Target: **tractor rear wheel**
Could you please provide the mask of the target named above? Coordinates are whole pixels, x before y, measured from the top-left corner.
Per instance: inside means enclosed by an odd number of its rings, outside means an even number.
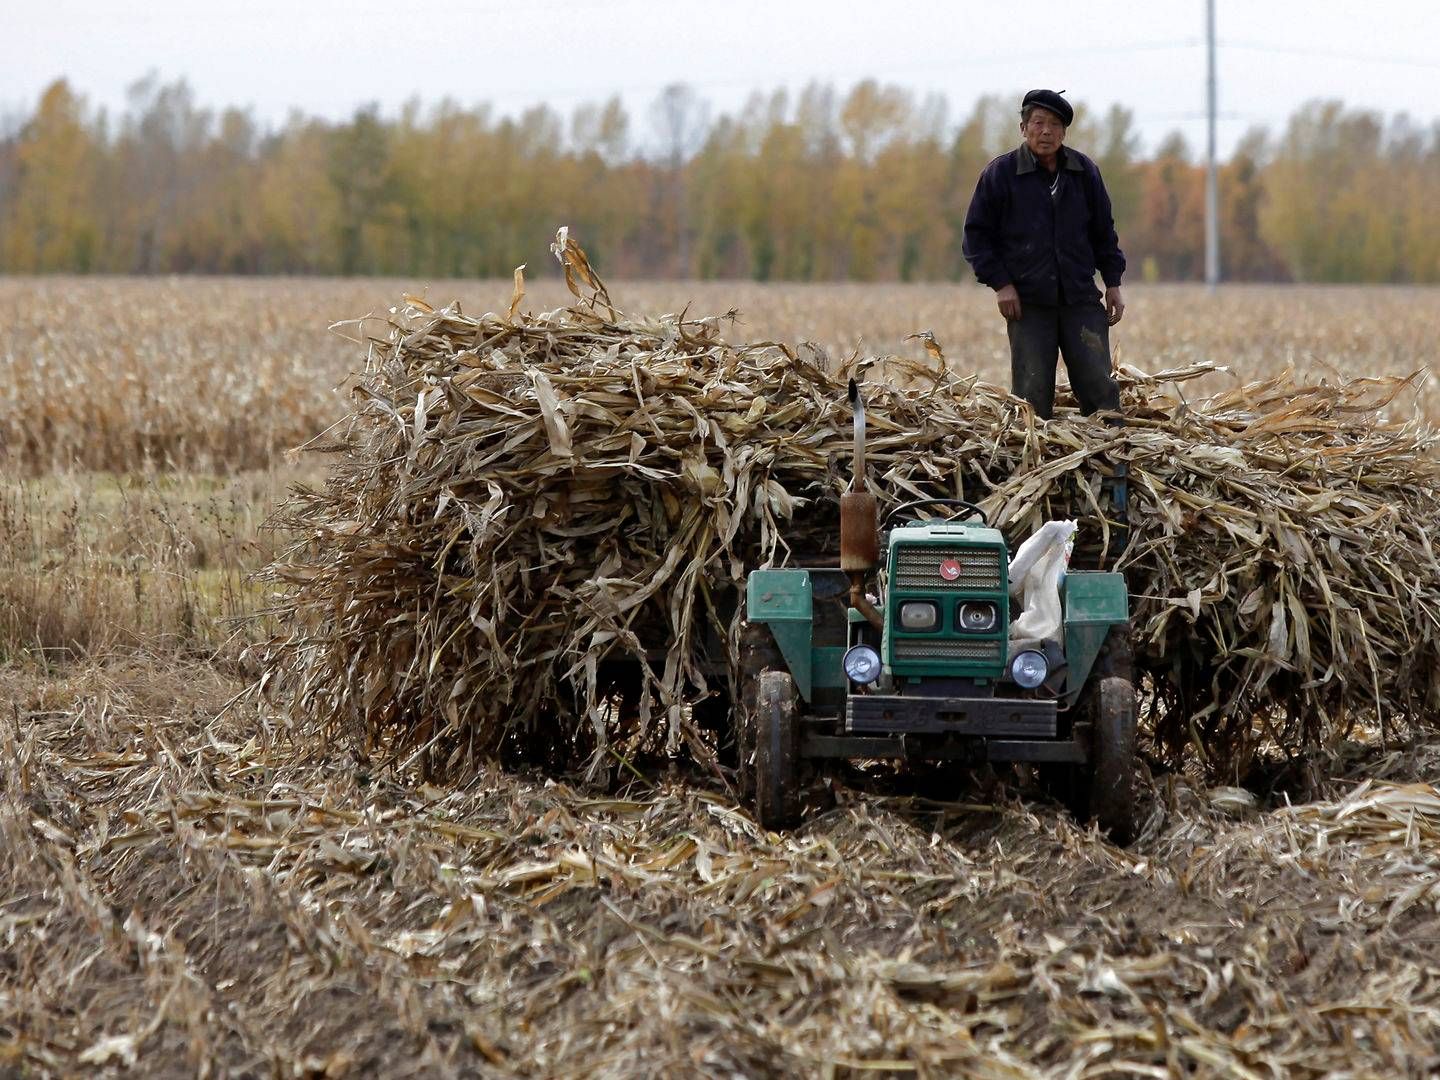
[[[736,784],[743,800],[751,801],[754,797],[756,734],[756,718],[759,709],[758,696],[761,676],[768,670],[784,670],[784,662],[768,625],[761,623],[746,624],[741,628],[738,670],[733,674],[732,683],[738,693],[732,704],[731,719],[737,754]]]
[[[1136,695],[1131,679],[1117,676],[1101,678],[1095,692],[1089,796],[1089,812],[1102,830],[1118,845],[1128,844],[1135,835],[1136,713]]]
[[[759,675],[756,687],[753,721],[754,746],[752,782],[756,817],[763,827],[774,830],[794,824],[800,817],[800,787],[798,729],[799,696],[792,677],[787,672],[765,671]]]
[[[1080,820],[1094,820],[1116,844],[1128,844],[1136,833],[1136,697],[1132,673],[1133,665],[1128,626],[1118,625],[1111,630],[1096,661],[1075,712],[1087,735],[1088,762],[1081,764],[1054,764],[1043,767],[1040,774],[1046,787]]]

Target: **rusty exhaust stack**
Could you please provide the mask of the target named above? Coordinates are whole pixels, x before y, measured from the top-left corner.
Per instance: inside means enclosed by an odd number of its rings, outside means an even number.
[[[879,564],[877,503],[875,497],[864,489],[865,471],[865,422],[864,403],[855,379],[850,379],[847,396],[854,413],[854,446],[850,489],[841,494],[840,509],[840,567],[850,578],[850,605],[865,616],[876,629],[883,629],[883,618],[865,596],[864,587],[865,577]]]

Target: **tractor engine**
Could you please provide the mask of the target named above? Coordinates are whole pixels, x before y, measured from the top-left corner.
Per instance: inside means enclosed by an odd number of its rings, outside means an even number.
[[[991,685],[1005,673],[1009,611],[1006,544],[1001,532],[984,526],[932,522],[898,527],[891,532],[883,581],[885,618],[881,654],[894,679],[904,682],[929,676],[962,679],[980,688]]]

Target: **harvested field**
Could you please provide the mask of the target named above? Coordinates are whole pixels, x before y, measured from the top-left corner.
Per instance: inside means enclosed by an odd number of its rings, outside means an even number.
[[[3,955],[0,971],[0,1060],[20,1075],[581,1076],[1424,1076],[1440,1068],[1440,797],[1433,786],[1440,746],[1359,755],[1308,804],[1249,810],[1234,792],[1196,790],[1177,777],[1155,784],[1147,830],[1131,850],[1116,850],[1034,795],[993,785],[961,805],[839,788],[835,807],[792,835],[763,834],[720,788],[652,779],[607,793],[487,770],[461,791],[414,786],[392,776],[356,777],[344,755],[293,735],[245,705],[217,715],[237,685],[191,665],[165,673],[121,663],[36,683],[12,670],[0,683],[14,710],[0,722]]]
[[[150,279],[49,277],[0,279],[0,465],[39,472],[74,467],[125,472],[152,467],[205,472],[263,468],[343,414],[345,401],[332,390],[359,365],[359,349],[326,330],[328,324],[372,313],[383,317],[405,292],[426,296],[438,306],[457,299],[468,314],[505,309],[511,282],[380,280]],[[1438,288],[1312,287],[1223,287],[1212,295],[1197,286],[1127,286],[1128,314],[1113,335],[1117,359],[1151,371],[1209,361],[1231,368],[1200,389],[1210,392],[1278,374],[1291,362],[1302,375],[1403,375],[1432,363],[1440,299]],[[628,282],[614,286],[633,311],[740,312],[734,340],[814,340],[838,360],[855,351],[923,359],[914,331],[932,329],[956,371],[1002,382],[1009,368],[1003,328],[987,289],[963,285],[762,285],[745,282]],[[528,282],[527,309],[552,309],[570,301],[562,283],[552,277]],[[1418,406],[1432,423],[1440,422],[1440,402],[1432,379],[1421,389]]]
[[[890,779],[852,771],[821,793],[821,812],[788,837],[761,833],[713,774],[636,760],[603,786],[485,767],[456,789],[427,786],[413,767],[357,773],[347,751],[240,695],[257,672],[239,658],[249,639],[223,619],[260,606],[244,575],[272,559],[277,538],[258,529],[290,481],[320,479],[280,453],[342,416],[349,402],[330,390],[359,366],[357,347],[324,332],[324,323],[385,309],[416,282],[0,279],[0,561],[0,1073],[24,1076],[631,1076],[1428,1076],[1440,1071],[1440,747],[1397,729],[1386,746],[1368,723],[1306,761],[1266,757],[1220,784],[1156,766],[1146,788],[1148,822],[1137,844],[1122,851],[1077,826],[1019,775]],[[1211,394],[1294,367],[1303,378],[1399,375],[1432,365],[1440,290],[1136,287],[1116,338],[1120,360],[1150,371],[1215,360],[1234,369],[1187,385]],[[814,338],[837,360],[855,348],[923,357],[912,331],[932,328],[951,362],[997,379],[1004,336],[985,294],[966,288],[652,283],[612,286],[637,311],[743,309],[737,339]],[[508,283],[435,283],[431,300],[460,299],[467,313],[505,309]],[[1408,407],[1440,421],[1434,376],[1425,375]],[[527,309],[565,302],[555,281],[531,281]]]
[[[299,472],[288,470],[215,476],[201,473],[127,474],[64,473],[4,481],[0,494],[0,660],[36,654],[57,662],[116,652],[233,656],[245,642],[262,635],[261,625],[239,619],[252,614],[262,596],[252,572],[274,555],[274,534],[261,527]]]

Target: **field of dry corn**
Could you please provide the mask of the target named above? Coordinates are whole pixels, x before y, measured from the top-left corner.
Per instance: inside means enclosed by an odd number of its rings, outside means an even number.
[[[766,835],[714,781],[664,768],[628,772],[608,790],[488,771],[460,790],[430,789],[403,768],[370,774],[243,692],[255,673],[244,646],[264,632],[263,597],[249,577],[279,542],[263,525],[291,482],[313,476],[324,461],[287,453],[338,419],[361,345],[404,291],[478,312],[508,303],[510,282],[0,278],[0,986],[0,1075],[223,1076],[1424,1076],[1440,1069],[1440,747],[1381,746],[1363,735],[1326,762],[1282,763],[1221,790],[1158,773],[1147,787],[1148,824],[1138,844],[1122,852],[1072,822],[1014,775],[924,779],[899,788],[855,774],[834,785],[830,809],[791,836]],[[1135,287],[1114,341],[1118,362],[1153,371],[1210,358],[1230,366],[1238,383],[1293,368],[1308,377],[1398,374],[1435,366],[1440,289]],[[611,285],[626,310],[739,311],[731,339],[813,340],[829,354],[923,353],[912,332],[932,330],[951,366],[1004,380],[1005,334],[987,293],[968,286],[812,286],[661,282]],[[1430,373],[1394,408],[1440,424],[1440,388]],[[561,285],[532,280],[525,307],[559,306]]]

